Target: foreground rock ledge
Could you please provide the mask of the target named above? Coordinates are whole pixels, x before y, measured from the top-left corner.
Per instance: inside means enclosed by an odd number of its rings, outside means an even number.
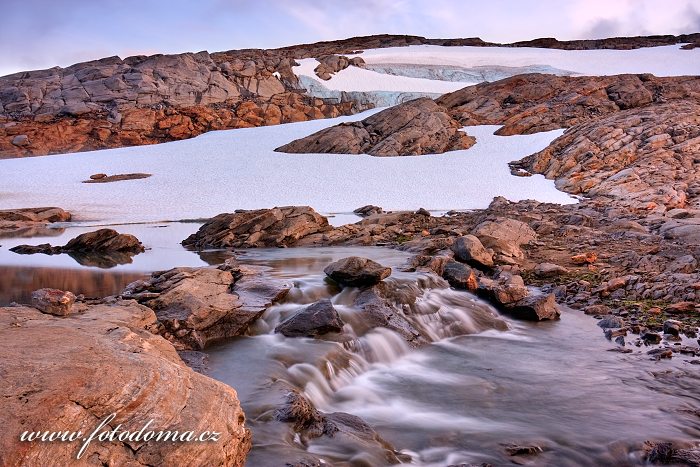
[[[25,431],[62,430],[92,432],[107,415],[118,414],[110,426],[122,425],[121,430],[138,431],[151,419],[154,430],[215,431],[222,433],[218,442],[171,443],[167,442],[91,442],[81,459],[84,465],[243,465],[252,440],[235,391],[230,387],[194,372],[183,363],[172,345],[148,330],[156,324],[155,313],[133,301],[121,301],[114,304],[89,306],[84,312],[61,318],[50,316],[28,307],[0,307],[0,337],[4,345],[0,348],[0,394],[3,399],[3,409],[0,413],[0,465],[75,465],[80,443],[19,442],[19,435]]]

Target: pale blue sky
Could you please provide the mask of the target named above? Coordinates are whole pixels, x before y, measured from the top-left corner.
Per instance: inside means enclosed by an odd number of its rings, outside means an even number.
[[[0,28],[0,76],[20,70],[65,66],[80,61],[112,55],[126,56],[136,54],[171,53],[206,50],[210,52],[241,48],[264,48],[381,33],[410,34],[432,37],[480,37],[485,40],[503,42],[553,36],[562,39],[591,38],[619,35],[676,34],[700,31],[700,0],[357,0],[350,2],[331,0],[189,0],[2,0],[2,24]]]

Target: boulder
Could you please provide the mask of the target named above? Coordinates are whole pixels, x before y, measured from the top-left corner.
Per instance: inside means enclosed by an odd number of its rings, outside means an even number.
[[[43,313],[58,316],[66,316],[71,314],[76,297],[72,292],[48,288],[44,288],[33,292],[31,296],[32,306]]]
[[[328,299],[324,299],[310,305],[295,314],[281,323],[275,328],[275,332],[280,333],[288,337],[316,337],[328,333],[337,333],[342,331],[344,324],[336,310]]]
[[[17,135],[15,136],[14,136],[11,143],[15,146],[21,147],[28,146],[30,143],[29,137],[26,135]]]
[[[378,283],[391,275],[391,268],[383,266],[372,260],[356,256],[352,256],[337,261],[330,264],[324,268],[324,273],[334,281],[344,286],[357,287],[370,286]]]
[[[479,239],[473,235],[467,235],[456,238],[451,248],[454,253],[455,260],[470,264],[476,267],[481,267],[488,268],[494,266],[493,257],[489,252],[487,252]]]
[[[332,229],[326,218],[307,206],[289,206],[247,211],[237,211],[233,213],[220,214],[204,224],[200,229],[182,242],[184,246],[197,249],[214,248],[286,247],[293,245],[306,236],[326,232]]]
[[[526,223],[508,218],[500,218],[493,221],[487,221],[483,222],[476,227],[472,233],[478,238],[485,247],[490,248],[497,254],[518,259],[522,259],[525,255],[520,247],[536,239],[537,235]]]
[[[151,331],[157,324],[153,311],[132,301],[118,301],[113,304],[91,305],[82,313],[59,318],[44,314],[33,308],[19,307],[0,308],[0,375],[0,392],[3,397],[3,410],[0,414],[0,449],[3,465],[87,465],[100,464],[142,466],[159,464],[168,465],[243,465],[251,444],[251,434],[245,425],[245,417],[233,388],[193,371],[184,364],[171,344]],[[218,441],[202,442],[159,442],[155,440],[91,440],[78,462],[76,458],[87,430],[93,432],[111,413],[117,416],[100,433],[119,427],[119,433],[139,431],[152,419],[146,431],[191,430],[198,435],[206,431],[219,433]],[[22,432],[83,430],[84,435],[74,442],[18,442]]]
[[[61,248],[63,252],[109,252],[113,251],[122,252],[128,252],[137,254],[146,251],[141,243],[135,236],[128,234],[121,234],[112,229],[99,229],[99,230],[82,234],[72,239],[65,245]]]
[[[568,273],[567,269],[561,266],[552,263],[548,263],[540,263],[535,266],[534,271],[535,276],[542,278],[550,278],[560,276]]]
[[[521,276],[507,273],[502,273],[494,279],[482,278],[478,281],[477,295],[490,301],[499,306],[504,306],[512,304],[528,296],[528,291]]]
[[[606,315],[596,324],[603,329],[608,329],[623,328],[626,324],[624,320],[620,317],[613,315]]]
[[[514,303],[509,304],[503,307],[502,310],[513,317],[517,319],[532,321],[551,320],[560,318],[560,311],[553,294],[544,295],[528,296]]]
[[[465,264],[451,260],[446,263],[442,269],[442,277],[453,287],[459,289],[464,289],[472,291],[476,290],[478,286],[478,282],[474,270]]]
[[[124,298],[134,299],[155,311],[159,323],[163,326],[162,335],[174,344],[176,348],[183,350],[200,350],[215,341],[240,335],[274,302],[284,297],[291,287],[288,283],[269,278],[262,270],[246,268],[232,269],[225,266],[221,268],[175,268],[167,271],[154,273],[148,280],[132,283],[120,294]]]
[[[450,117],[444,109],[428,98],[420,98],[387,109],[358,122],[344,123],[325,129],[306,137],[289,143],[276,149],[276,151],[290,153],[325,153],[348,154],[367,154],[380,157],[434,154],[469,148],[476,142],[474,138],[461,131],[462,126]]]

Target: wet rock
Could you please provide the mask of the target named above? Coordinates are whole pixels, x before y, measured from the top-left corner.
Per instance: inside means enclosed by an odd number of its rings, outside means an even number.
[[[546,295],[528,296],[514,303],[508,304],[502,308],[506,313],[518,319],[533,321],[550,320],[558,319],[560,316],[560,311],[555,299],[554,293]]]
[[[148,280],[133,282],[122,292],[122,297],[133,299],[155,311],[158,321],[163,327],[161,334],[180,350],[200,350],[215,341],[240,335],[273,303],[284,297],[291,287],[287,283],[270,278],[260,271],[253,269],[238,270],[235,277],[233,271],[210,268],[175,268],[168,271],[155,273]]]
[[[673,351],[669,348],[656,348],[651,350],[650,350],[646,353],[650,356],[656,359],[668,359],[672,358]]]
[[[455,260],[470,264],[476,267],[489,268],[494,265],[493,256],[488,252],[486,250],[480,240],[475,235],[467,235],[456,238],[451,248],[454,253]]]
[[[658,344],[662,341],[662,336],[657,333],[649,331],[646,331],[640,334],[643,341],[649,344]]]
[[[385,328],[395,332],[411,345],[419,346],[428,342],[421,334],[405,317],[398,309],[391,297],[396,291],[382,281],[378,284],[359,293],[353,302],[353,306],[359,309],[359,322],[353,323],[353,327],[362,333],[375,328]],[[415,297],[401,297],[400,301],[402,305],[415,300]]]
[[[535,266],[534,273],[537,277],[546,278],[550,278],[559,276],[564,275],[568,273],[567,269],[561,266],[551,263],[540,263]]]
[[[530,456],[539,454],[545,451],[542,447],[535,445],[505,444],[504,448],[506,452],[509,456]]]
[[[678,338],[683,328],[682,322],[675,320],[666,320],[663,324],[663,333],[666,334],[671,335]]]
[[[621,328],[625,327],[626,323],[625,323],[624,319],[614,315],[607,315],[600,320],[597,324],[600,327],[604,329],[615,328]]]
[[[442,269],[442,277],[447,280],[452,287],[459,289],[464,289],[474,291],[478,288],[479,285],[474,270],[465,264],[451,260],[446,263]]]
[[[0,441],[3,462],[12,465],[76,465],[77,443],[24,443],[18,449],[18,435],[25,431],[44,431],[58,420],[65,429],[75,430],[92,427],[112,413],[117,413],[111,427],[120,426],[120,431],[138,432],[151,419],[153,430],[209,430],[220,434],[217,443],[144,441],[134,444],[126,440],[92,440],[80,460],[87,464],[98,458],[115,465],[243,465],[252,440],[235,389],[193,371],[184,364],[171,344],[151,331],[158,324],[152,311],[131,301],[118,301],[111,305],[103,304],[87,306],[85,312],[57,318],[27,307],[0,308],[0,371],[4,396],[0,423],[4,428]]]
[[[342,331],[344,324],[336,310],[328,299],[325,299],[312,304],[303,309],[281,323],[275,328],[275,332],[280,333],[288,337],[316,337],[328,333],[337,333]]]
[[[322,130],[304,138],[293,141],[275,150],[280,152],[299,153],[367,154],[380,157],[434,154],[469,148],[475,143],[475,139],[460,130],[462,126],[445,113],[444,109],[428,98],[420,98],[387,109],[358,122],[346,123]]]
[[[191,235],[181,243],[185,246],[198,249],[213,248],[283,247],[292,246],[306,236],[331,230],[326,218],[320,215],[309,206],[290,206],[248,211],[239,211],[229,214],[219,214],[203,225],[196,233]]]
[[[406,456],[400,454],[386,441],[379,436],[376,431],[360,418],[343,412],[338,412],[326,414],[320,412],[303,396],[295,391],[291,391],[287,394],[285,403],[275,411],[275,418],[280,421],[291,424],[294,431],[300,434],[307,443],[312,439],[316,443],[322,443],[326,440],[318,438],[330,438],[335,446],[350,445],[357,447],[359,452],[365,452],[364,460],[370,465],[385,464],[397,464],[407,460]]]
[[[333,280],[341,285],[355,287],[370,286],[378,283],[391,275],[391,268],[383,266],[372,260],[365,258],[353,256],[332,263],[324,268],[324,273]]]
[[[66,316],[71,314],[76,297],[72,292],[48,288],[44,288],[33,292],[31,296],[31,302],[33,307],[44,313],[57,316]]]
[[[367,205],[356,209],[352,212],[361,217],[368,217],[376,214],[380,214],[384,212],[382,208],[378,206],[371,205]]]

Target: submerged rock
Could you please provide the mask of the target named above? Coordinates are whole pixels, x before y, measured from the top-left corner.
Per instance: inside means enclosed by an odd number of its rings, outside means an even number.
[[[352,256],[332,263],[324,268],[324,273],[333,280],[341,285],[355,287],[370,286],[378,283],[391,275],[391,268],[383,266],[375,261],[363,257]]]
[[[387,109],[358,122],[344,123],[325,129],[306,137],[289,143],[276,149],[278,152],[299,153],[367,154],[380,157],[393,156],[405,156],[442,153],[471,147],[476,142],[474,138],[461,131],[462,126],[448,115],[445,110],[429,98],[420,98]]]
[[[280,333],[288,337],[314,337],[329,333],[337,333],[342,331],[344,324],[336,310],[328,299],[324,299],[310,305],[295,314],[281,323],[275,328],[275,332]]]

